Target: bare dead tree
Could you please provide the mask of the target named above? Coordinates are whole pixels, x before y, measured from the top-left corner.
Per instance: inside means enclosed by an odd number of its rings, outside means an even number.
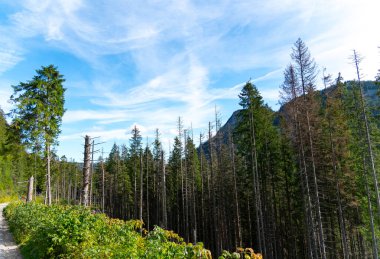
[[[378,183],[377,174],[376,170],[372,144],[370,133],[370,128],[368,118],[367,116],[366,105],[364,98],[364,94],[362,89],[362,85],[361,81],[359,64],[360,64],[361,59],[360,57],[355,50],[353,50],[354,54],[353,55],[353,60],[355,65],[360,93],[360,103],[362,115],[364,121],[365,129],[365,136],[367,144],[368,155],[369,157],[369,163],[374,183],[375,190],[376,202],[378,210],[378,216],[380,219],[380,197]]]
[[[162,209],[162,226],[163,228],[167,228],[167,217],[166,198],[166,185],[165,166],[164,153],[161,149],[161,153],[162,171]]]
[[[84,156],[83,175],[82,197],[82,205],[84,206],[88,206],[89,204],[89,189],[90,173],[90,169],[91,151],[90,136],[86,135],[85,137]]]

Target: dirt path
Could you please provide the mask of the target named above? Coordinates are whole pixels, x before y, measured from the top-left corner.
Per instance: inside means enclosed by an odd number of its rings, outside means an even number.
[[[3,216],[3,211],[4,207],[6,207],[7,203],[3,203],[1,204],[0,205],[0,259],[22,259],[22,257],[18,248],[18,247],[14,241],[12,236],[10,232],[6,221],[4,217]]]

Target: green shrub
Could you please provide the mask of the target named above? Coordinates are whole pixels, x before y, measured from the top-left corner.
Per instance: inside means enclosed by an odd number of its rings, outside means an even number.
[[[77,206],[67,206],[55,205],[51,207],[36,203],[25,204],[19,202],[9,204],[4,211],[15,239],[21,246],[21,251],[25,258],[211,258],[210,252],[203,248],[203,244],[194,245],[185,243],[177,234],[158,227],[148,233],[142,228],[143,224],[140,220],[125,221],[116,219],[111,219],[102,214],[92,214],[90,210]]]

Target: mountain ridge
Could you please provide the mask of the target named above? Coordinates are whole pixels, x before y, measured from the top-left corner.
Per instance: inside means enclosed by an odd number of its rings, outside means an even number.
[[[380,107],[378,104],[380,100],[379,93],[380,95],[380,88],[379,84],[375,81],[369,80],[361,81],[362,85],[363,92],[365,100],[368,106],[371,107],[371,111],[376,115],[380,115]],[[222,143],[226,144],[228,139],[228,135],[231,130],[232,133],[238,124],[239,114],[243,109],[239,109],[234,111],[230,117],[218,131],[211,139],[214,140],[217,138],[223,139]],[[287,103],[281,105],[278,111],[274,111],[275,115],[273,122],[277,126],[279,122],[279,118],[278,114],[284,111],[284,106],[285,108]],[[325,93],[329,93],[335,90],[336,86],[335,84],[325,89],[317,90],[317,92],[321,94]],[[206,140],[201,146],[203,152],[208,156],[209,150],[209,140]],[[356,81],[349,80],[344,83],[349,91],[353,86]],[[200,152],[200,147],[198,147],[198,152]]]

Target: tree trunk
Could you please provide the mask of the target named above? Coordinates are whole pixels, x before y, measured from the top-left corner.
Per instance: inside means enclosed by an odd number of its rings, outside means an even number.
[[[90,152],[91,150],[90,137],[86,135],[85,138],[84,156],[83,175],[82,197],[82,205],[84,206],[88,206],[89,204],[89,190],[90,172],[90,162],[91,156],[90,158],[91,153]]]
[[[28,193],[26,202],[31,202],[33,198],[33,186],[34,178],[32,175],[29,179],[28,188]]]
[[[251,161],[253,182],[254,198],[255,209],[256,219],[256,229],[258,241],[259,248],[258,249],[262,254],[265,250],[263,244],[262,228],[263,226],[261,225],[262,219],[260,215],[261,206],[260,205],[259,199],[260,195],[260,191],[258,175],[258,166],[257,162],[256,143],[255,130],[252,111],[250,110],[250,115],[249,119],[250,125],[250,129],[251,151]],[[264,252],[264,256],[266,255]]]
[[[140,151],[140,199],[139,218],[142,222],[143,218],[143,168],[142,151]]]
[[[34,157],[34,178],[36,182],[34,185],[34,196],[36,199],[37,195],[37,152],[35,152]]]
[[[77,198],[79,197],[77,197],[78,193],[78,179],[77,174],[78,174],[76,170],[75,172],[74,187],[74,197],[73,197],[75,205],[76,204],[78,204]]]
[[[133,158],[134,167],[133,171],[134,183],[134,218],[136,219],[138,217],[137,204],[137,170],[136,153]]]
[[[312,137],[311,135],[311,131],[310,120],[308,111],[307,109],[306,113],[308,132],[311,156],[312,170],[312,176],[314,184],[315,190],[316,206],[316,210],[318,226],[318,232],[322,259],[326,259],[326,251],[324,237],[322,219],[320,206],[320,202],[318,186],[317,180],[315,163]]]
[[[51,206],[52,202],[51,185],[51,176],[50,163],[51,165],[50,158],[50,145],[48,144],[46,144],[46,161],[47,171],[46,188],[46,193],[45,204]]]
[[[94,169],[93,165],[94,157],[94,139],[92,142],[91,158],[90,175],[90,186],[89,203],[90,208],[92,204],[93,194],[93,179]]]
[[[248,218],[249,234],[249,246],[252,246],[253,248],[253,243],[252,230],[251,213],[250,198],[248,193],[247,198],[247,206]]]
[[[191,150],[192,158],[191,156],[192,162],[192,211],[193,229],[193,234],[192,232],[193,238],[193,244],[196,244],[197,242],[197,223],[196,204],[196,197],[195,184],[196,180],[195,173],[195,161],[193,160],[194,154],[193,155],[194,150],[193,149]]]
[[[230,150],[232,166],[233,174],[233,182],[235,205],[236,229],[237,235],[237,239],[235,243],[236,246],[241,247],[242,247],[242,237],[240,221],[239,204],[239,202],[237,190],[237,178],[236,174],[235,157],[234,143],[232,138],[231,133],[229,133],[230,137]]]
[[[211,184],[210,188],[212,188],[212,192],[211,196],[212,202],[212,214],[210,215],[211,219],[211,234],[212,232],[211,239],[211,244],[212,242],[214,249],[212,250],[218,252],[219,246],[219,230],[217,226],[217,219],[215,195],[215,180],[213,164],[212,145],[212,143],[211,122],[209,122],[209,152],[210,160],[209,164],[210,168],[210,178]]]
[[[203,157],[202,138],[202,134],[200,134],[199,142],[200,141],[199,147],[200,151],[199,150],[200,160],[200,167],[201,185],[201,214],[202,218],[201,222],[202,236],[203,241],[206,237],[205,226],[205,211],[204,192],[204,181],[203,162]]]
[[[149,212],[150,214],[149,205],[149,175],[148,152],[148,143],[147,144],[146,161],[146,201],[147,219],[147,229],[149,232],[150,228],[150,217]],[[146,141],[148,142],[148,140]]]
[[[187,131],[185,128],[184,133],[184,179],[185,189],[184,187],[185,193],[185,200],[184,198],[185,204],[185,238],[186,242],[189,242],[190,238],[189,231],[190,233],[189,218],[189,208],[188,181],[188,167],[187,158],[188,160],[187,153],[188,153],[187,148]]]
[[[335,152],[335,148],[333,140],[333,136],[332,121],[329,112],[329,103],[327,93],[326,96],[326,104],[327,116],[329,136],[330,148],[332,164],[334,175],[336,192],[338,204],[338,217],[340,228],[340,232],[342,240],[342,244],[343,254],[344,259],[348,259],[350,257],[349,254],[348,247],[344,217],[342,206],[341,196],[340,189],[339,178],[337,166],[337,160]],[[327,88],[326,81],[328,77],[324,77],[324,83],[325,91]]]
[[[101,163],[102,177],[102,211],[104,214],[105,210],[105,172],[103,160],[103,156],[102,159]]]
[[[367,197],[368,206],[368,210],[370,217],[370,224],[371,228],[372,240],[373,258],[376,259],[378,259],[377,240],[375,230],[375,225],[374,220],[372,207],[371,200],[370,191],[368,186],[368,182],[365,168],[366,164],[364,156],[363,157],[364,171],[363,175]]]
[[[299,143],[299,155],[300,171],[301,185],[303,192],[306,197],[306,201],[304,201],[305,207],[305,227],[307,230],[307,235],[310,258],[317,258],[317,251],[315,239],[314,234],[315,227],[314,226],[314,219],[312,211],[312,206],[307,169],[305,154],[304,145],[302,136],[301,131],[301,127],[297,115],[298,111],[296,107],[295,117],[294,115],[296,131]]]
[[[380,218],[380,194],[378,184],[377,173],[376,171],[374,159],[372,147],[372,143],[370,135],[370,131],[365,104],[363,91],[361,85],[361,80],[359,70],[359,59],[355,50],[354,51],[354,60],[356,68],[358,81],[359,83],[360,95],[360,99],[362,111],[362,115],[364,120],[365,128],[365,134],[367,145],[368,152],[371,171],[374,183],[376,200],[377,206],[378,217]]]
[[[162,226],[163,228],[167,228],[167,217],[166,200],[166,185],[165,166],[164,153],[165,152],[161,151],[162,170]]]

